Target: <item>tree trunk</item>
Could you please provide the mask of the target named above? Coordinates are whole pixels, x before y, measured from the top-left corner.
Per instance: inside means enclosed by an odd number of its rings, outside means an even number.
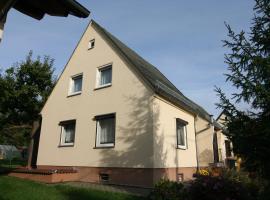
[[[39,139],[41,123],[41,119],[37,119],[39,120],[34,121],[32,126],[31,135],[31,139],[28,150],[28,162],[27,167],[28,169],[35,168],[36,166],[36,160],[38,148],[39,143]]]

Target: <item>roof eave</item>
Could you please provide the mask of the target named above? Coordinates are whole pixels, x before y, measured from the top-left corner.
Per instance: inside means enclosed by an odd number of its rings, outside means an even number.
[[[67,4],[71,7],[69,8],[73,8],[77,10],[75,11],[77,12],[71,13],[75,16],[83,18],[87,18],[90,14],[90,11],[83,6],[78,2],[73,0],[66,0]]]

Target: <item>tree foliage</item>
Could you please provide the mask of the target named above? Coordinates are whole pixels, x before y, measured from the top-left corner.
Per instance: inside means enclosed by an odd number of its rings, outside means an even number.
[[[42,60],[40,57],[33,59],[33,53],[30,51],[25,60],[9,68],[3,73],[0,74],[0,89],[1,93],[0,100],[0,142],[18,145],[26,145],[29,140],[29,134],[31,130],[33,121],[38,119],[41,109],[49,95],[55,83],[53,63],[53,59],[45,55]]]
[[[237,92],[233,94],[231,99],[227,98],[225,94],[220,88],[216,88],[221,101],[217,105],[222,108],[227,116],[227,121],[228,137],[233,143],[234,152],[240,156],[244,162],[245,168],[250,171],[256,172],[264,178],[270,179],[270,161],[269,157],[270,153],[270,0],[255,0],[254,15],[249,32],[245,32],[235,33],[230,26],[226,24],[229,39],[224,41],[224,46],[230,49],[230,53],[225,55],[225,61],[228,65],[229,72],[226,76],[228,81],[237,88]],[[244,103],[248,105],[249,109],[245,111],[239,110],[239,103]]]

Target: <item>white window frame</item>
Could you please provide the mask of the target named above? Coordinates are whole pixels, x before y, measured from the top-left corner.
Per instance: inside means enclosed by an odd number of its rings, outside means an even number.
[[[98,89],[108,87],[112,85],[112,75],[113,71],[112,73],[113,68],[113,64],[111,63],[104,65],[97,68],[96,79],[96,89]],[[105,85],[100,85],[101,73],[101,71],[106,69],[107,68],[111,68],[111,83],[103,84]]]
[[[81,89],[80,91],[74,92],[73,93],[74,87],[74,81],[77,77],[81,77],[82,81],[82,86],[83,88],[83,73],[79,73],[81,74],[77,74],[70,77],[70,82],[69,87],[68,96],[78,95],[82,93],[82,88]]]
[[[59,123],[59,124],[61,127],[60,143],[59,147],[60,146],[74,146],[76,131],[76,120],[70,120],[68,121],[64,121]],[[66,135],[65,128],[66,125],[70,123],[74,123],[75,124],[74,127],[74,141],[72,142],[66,143],[65,140]]]
[[[88,44],[88,50],[93,49],[95,46],[95,39],[94,38],[90,40]]]
[[[186,122],[184,122],[185,121],[178,118],[177,117],[175,121],[176,133],[176,144],[178,149],[186,150],[187,148],[187,127],[188,123]],[[184,145],[182,145],[178,144],[178,134],[177,130],[178,128],[177,123],[178,123],[182,124],[184,131]],[[183,122],[181,122],[182,120]]]
[[[115,146],[116,128],[116,117],[115,113],[113,113],[111,114],[101,115],[101,116],[105,116],[101,118],[102,119],[96,119],[96,144],[95,144],[97,148],[102,147],[113,147]],[[104,119],[108,119],[109,118],[113,118],[114,120],[114,141],[111,143],[103,143],[103,145],[100,141],[100,120]],[[107,115],[109,116],[107,118],[106,115]],[[100,117],[100,116],[96,116],[99,117]]]

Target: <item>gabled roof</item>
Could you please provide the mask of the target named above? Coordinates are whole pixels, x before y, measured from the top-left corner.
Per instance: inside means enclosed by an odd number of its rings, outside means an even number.
[[[221,124],[215,120],[213,120],[213,124],[215,128],[219,130],[223,130],[223,128]]]
[[[225,110],[223,109],[222,111],[216,119],[217,122],[224,113],[225,115]]]
[[[119,53],[124,57],[124,59],[128,61],[135,69],[148,83],[155,92],[156,93],[164,98],[169,101],[177,105],[194,114],[196,114],[210,122],[211,118],[207,111],[200,106],[189,99],[185,96],[154,66],[140,56],[134,51],[128,47],[118,39],[106,30],[93,20],[92,19],[92,24],[96,31],[100,33],[107,42]]]

